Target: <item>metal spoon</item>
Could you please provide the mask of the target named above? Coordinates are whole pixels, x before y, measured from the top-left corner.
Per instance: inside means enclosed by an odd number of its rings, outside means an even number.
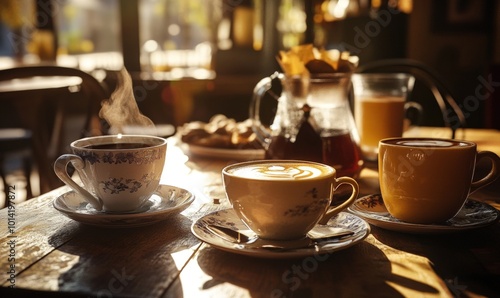
[[[343,229],[337,229],[330,233],[323,234],[320,236],[309,233],[308,236],[301,239],[285,241],[276,241],[259,239],[258,236],[254,235],[250,236],[246,234],[227,227],[211,224],[206,226],[209,231],[221,238],[232,243],[241,244],[246,248],[255,248],[275,250],[286,250],[303,248],[314,247],[319,244],[323,244],[334,240],[338,240],[353,235],[354,231]]]
[[[227,227],[211,224],[206,225],[206,226],[208,230],[217,236],[227,241],[234,243],[243,244],[243,243],[247,244],[252,243],[259,238],[255,235],[256,236],[249,236],[245,234]]]

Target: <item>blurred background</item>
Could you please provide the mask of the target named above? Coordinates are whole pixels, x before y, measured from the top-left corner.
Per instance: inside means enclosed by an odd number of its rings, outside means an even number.
[[[222,114],[240,121],[248,118],[248,108],[254,86],[262,78],[280,70],[275,56],[280,52],[308,42],[319,48],[345,50],[359,57],[359,67],[390,59],[409,59],[424,65],[438,74],[440,80],[447,86],[465,115],[467,127],[500,129],[500,93],[497,89],[500,82],[500,0],[418,0],[137,0],[0,0],[0,70],[22,64],[55,64],[79,69],[91,74],[101,82],[111,94],[117,83],[117,72],[125,66],[133,80],[135,99],[141,111],[156,124],[170,124],[176,127],[195,120],[208,121],[214,114]],[[443,126],[443,119],[432,93],[417,81],[410,98],[422,104],[425,112],[422,126]],[[78,101],[73,101],[65,107],[68,118],[80,119],[83,109]],[[5,107],[0,120],[1,126],[9,126],[14,116]],[[67,140],[76,139],[70,120],[65,127]]]
[[[6,68],[13,62],[35,63],[39,61],[51,61],[61,65],[76,67],[94,74],[113,88],[114,72],[125,66],[132,75],[136,86],[136,99],[142,111],[156,123],[172,123],[177,125],[194,120],[207,120],[215,113],[222,113],[241,120],[247,117],[247,108],[253,87],[259,79],[279,69],[275,57],[278,52],[300,44],[311,43],[318,47],[343,49],[360,57],[360,66],[383,59],[406,58],[422,62],[439,73],[464,109],[471,114],[467,119],[467,127],[500,127],[492,115],[500,111],[494,97],[481,101],[473,107],[463,100],[474,93],[481,81],[480,76],[494,82],[498,75],[500,37],[497,29],[500,25],[500,8],[496,0],[473,1],[469,0],[310,0],[67,0],[0,0],[0,68]],[[426,103],[426,97],[433,97],[418,89],[418,83],[412,99],[432,105],[432,98]],[[439,125],[441,119],[431,113],[424,121],[423,125]]]

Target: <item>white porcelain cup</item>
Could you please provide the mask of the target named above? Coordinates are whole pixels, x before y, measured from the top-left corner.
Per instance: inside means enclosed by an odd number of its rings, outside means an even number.
[[[352,204],[357,197],[359,190],[357,182],[349,177],[336,178],[336,170],[330,166],[313,162],[293,160],[259,160],[230,165],[224,168],[222,172],[224,188],[228,198],[239,218],[253,231],[261,238],[275,240],[287,240],[303,238],[318,223],[326,224],[329,219]],[[337,206],[331,206],[334,191],[340,184],[349,184],[352,188],[352,192],[349,198]]]
[[[450,219],[458,213],[471,193],[493,181],[499,176],[500,159],[495,153],[488,151],[477,152],[477,147],[475,143],[466,141],[430,138],[391,138],[380,141],[379,150],[379,176],[381,193],[386,207],[389,213],[396,218],[409,223],[424,224],[440,223]],[[489,159],[492,166],[489,172],[483,178],[473,181],[476,165],[476,160]]]
[[[158,188],[165,161],[166,151],[166,140],[160,137],[137,135],[111,135],[85,138],[70,143],[73,154],[64,154],[57,159],[54,165],[54,171],[61,180],[84,198],[97,210],[103,210],[107,212],[132,212],[141,206],[154,192]],[[69,162],[73,165],[82,180],[83,187],[68,175],[67,168]]]

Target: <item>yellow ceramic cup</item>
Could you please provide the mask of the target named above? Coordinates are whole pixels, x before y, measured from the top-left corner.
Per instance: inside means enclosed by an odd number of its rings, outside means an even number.
[[[379,178],[382,197],[389,213],[396,218],[409,223],[428,224],[443,222],[450,219],[457,214],[471,193],[495,180],[499,175],[500,159],[495,153],[487,151],[477,152],[477,147],[475,143],[466,141],[430,138],[392,138],[381,140],[379,144]],[[491,159],[492,168],[485,177],[472,182],[477,160],[485,158]]]

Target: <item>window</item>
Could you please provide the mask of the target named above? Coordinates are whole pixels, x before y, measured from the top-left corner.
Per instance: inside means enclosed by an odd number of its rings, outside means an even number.
[[[58,63],[70,66],[78,67],[84,70],[92,70],[97,68],[110,69],[120,69],[123,65],[123,59],[121,53],[121,40],[120,23],[119,0],[59,0],[53,1],[54,5],[53,14],[56,25],[56,29],[58,41]]]
[[[143,69],[157,75],[166,76],[171,79],[186,77],[201,78],[211,78],[215,75],[212,64],[212,59],[215,49],[217,27],[219,23],[221,10],[220,1],[190,0],[139,0],[139,31],[141,50],[141,64]]]

